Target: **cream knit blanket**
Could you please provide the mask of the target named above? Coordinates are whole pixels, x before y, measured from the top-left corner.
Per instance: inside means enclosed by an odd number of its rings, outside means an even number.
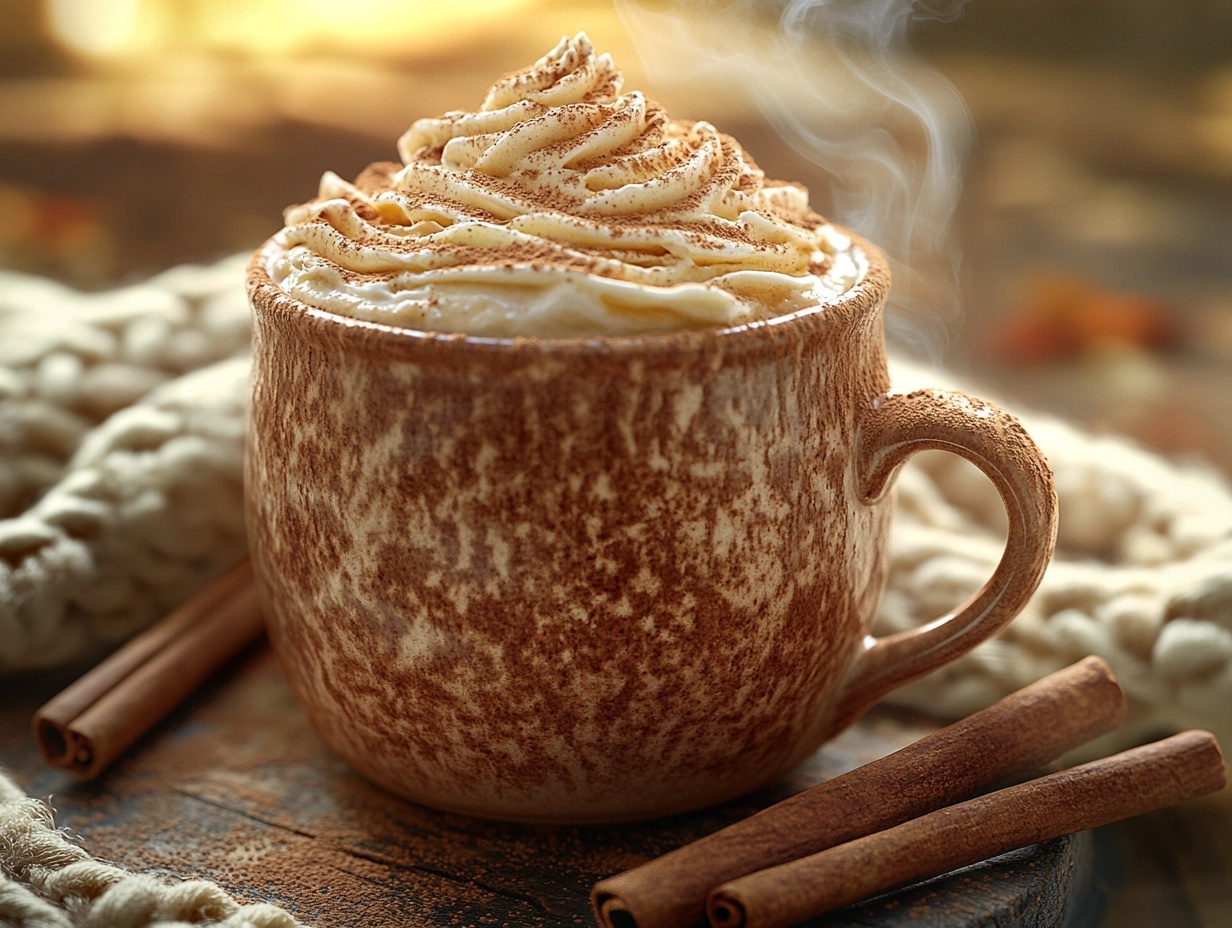
[[[79,660],[114,645],[149,623],[244,553],[241,470],[250,321],[243,291],[243,255],[206,267],[179,267],[140,285],[89,296],[28,275],[0,274],[0,673]],[[893,701],[949,716],[962,715],[1089,653],[1105,657],[1131,696],[1130,723],[1102,750],[1158,730],[1205,726],[1232,742],[1232,490],[1210,470],[1172,463],[1117,437],[1096,437],[1055,419],[1026,413],[1020,416],[1055,468],[1061,508],[1058,554],[1027,610],[1003,632],[951,665],[891,695]],[[936,618],[981,584],[1000,557],[1004,517],[994,490],[972,467],[954,456],[928,452],[904,470],[899,481],[888,585],[875,629],[882,634]],[[892,364],[895,387],[966,385],[899,359]]]

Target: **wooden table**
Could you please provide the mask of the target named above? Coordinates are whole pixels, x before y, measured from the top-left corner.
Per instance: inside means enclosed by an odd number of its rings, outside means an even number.
[[[935,720],[881,709],[827,746],[789,777],[745,800],[699,814],[619,827],[541,828],[479,821],[417,807],[370,786],[327,752],[296,707],[272,653],[263,644],[249,653],[141,742],[101,779],[84,785],[40,763],[27,729],[32,711],[72,677],[72,672],[24,676],[0,682],[0,758],[32,796],[52,796],[61,823],[81,835],[89,851],[123,866],[178,878],[201,876],[217,881],[244,899],[274,901],[316,926],[453,925],[593,925],[586,897],[591,883],[696,838],[804,787],[881,756],[936,728]],[[1216,799],[1162,812],[1112,828],[1030,848],[828,917],[817,925],[904,928],[1151,926],[1225,928],[1232,924],[1232,855],[1229,807]]]
[[[1208,338],[1202,320],[1228,304],[1227,243],[1232,187],[1189,166],[1197,147],[1170,143],[1154,126],[1164,102],[1125,92],[1124,73],[1101,79],[1099,62],[1058,79],[1058,60],[952,55],[939,61],[970,99],[982,139],[970,168],[959,230],[972,280],[967,323],[954,329],[949,360],[964,363],[1003,393],[1095,427],[1104,422],[1166,450],[1201,453],[1232,469],[1230,341]],[[174,716],[103,780],[82,787],[39,764],[27,731],[32,710],[72,678],[67,672],[0,681],[0,758],[33,795],[53,794],[62,821],[83,835],[89,849],[120,864],[216,879],[252,898],[269,898],[320,924],[591,924],[584,893],[594,878],[636,863],[751,811],[780,794],[892,750],[929,729],[930,721],[881,712],[828,747],[793,779],[753,799],[698,816],[620,829],[533,830],[466,821],[403,804],[368,786],[325,752],[294,705],[268,652],[258,652]],[[145,107],[112,107],[128,121],[120,132],[91,110],[82,110],[93,132],[63,144],[61,123],[35,106],[21,132],[0,141],[0,168],[11,190],[46,192],[93,218],[97,252],[81,261],[81,240],[51,240],[8,256],[22,267],[95,287],[258,243],[285,204],[300,200],[327,167],[350,177],[370,160],[387,157],[407,118],[463,104],[487,85],[493,61],[522,64],[544,50],[536,30],[494,29],[485,21],[476,46],[428,59],[425,72],[371,76],[416,92],[372,94],[363,111],[380,129],[360,131],[349,99],[333,127],[316,100],[313,119],[248,125],[253,106],[220,107],[194,84],[190,101],[202,100],[231,133],[202,118],[165,119],[151,102],[183,103],[134,88]],[[1232,794],[1214,797],[1101,830],[1068,858],[1076,867],[1093,858],[1079,917],[1110,928],[1229,928],[1232,924]],[[1175,303],[1183,338],[1173,352],[1150,358],[1162,384],[1150,403],[1103,389],[1100,371],[1074,363],[1013,369],[986,355],[978,324],[1013,311],[1015,284],[1036,269],[1065,266],[1110,286],[1160,294]],[[756,145],[757,159],[773,175],[814,181],[804,160],[747,119],[739,103],[699,82],[688,99],[668,100],[674,113],[707,119]],[[1130,205],[1158,210],[1175,241],[1084,241],[1074,220],[1128,192]],[[991,154],[1026,140],[1072,171],[1053,196],[1023,201],[1018,176]],[[957,903],[939,915],[934,886],[900,898],[895,911],[958,918],[989,913]],[[631,69],[637,59],[623,34],[586,21],[586,28]],[[966,874],[953,888],[1006,880],[999,864]],[[1170,41],[1191,56],[1192,37],[1178,29],[1152,39],[1152,49]],[[584,3],[569,6],[570,17],[603,15],[612,18],[610,4]],[[1174,87],[1179,115],[1198,104],[1186,83]],[[91,98],[131,77],[105,70]],[[208,145],[166,136],[176,128],[198,130]],[[1034,21],[1045,34],[1069,41],[1037,10]],[[1014,33],[1013,56],[1029,55],[1030,37]],[[132,120],[148,119],[150,140],[133,138]],[[58,83],[74,93],[82,83],[75,72]],[[261,90],[242,75],[226,87]],[[491,54],[490,42],[527,47]],[[292,71],[298,85],[309,62],[300,60]],[[24,95],[25,79],[8,89]]]

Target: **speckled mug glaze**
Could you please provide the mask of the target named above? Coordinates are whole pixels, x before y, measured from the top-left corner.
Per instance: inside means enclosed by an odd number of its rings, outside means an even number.
[[[890,395],[881,318],[890,276],[878,251],[856,240],[870,262],[864,280],[838,299],[799,314],[741,328],[602,339],[483,339],[392,328],[331,315],[289,299],[265,273],[268,246],[249,265],[249,291],[255,315],[252,409],[246,471],[250,542],[272,639],[296,696],[326,744],[357,771],[393,792],[431,806],[483,816],[543,822],[598,822],[658,816],[713,804],[739,795],[790,769],[889,690],[940,665],[1009,622],[1035,588],[1052,551],[1056,502],[1047,465],[1015,419],[977,398],[938,391]],[[867,635],[884,579],[892,473],[911,453],[943,447],[976,462],[1000,489],[1010,518],[1006,554],[987,586],[957,612],[918,631],[879,640]]]

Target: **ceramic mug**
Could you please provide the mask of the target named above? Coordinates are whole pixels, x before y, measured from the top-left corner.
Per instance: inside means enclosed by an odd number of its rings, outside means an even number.
[[[431,806],[481,816],[540,822],[601,822],[659,816],[714,804],[751,790],[794,766],[888,691],[951,660],[1008,623],[1034,591],[1053,550],[1056,502],[1049,469],[1015,419],[985,401],[947,391],[891,395],[881,326],[890,273],[877,249],[853,239],[869,265],[860,283],[832,301],[762,324],[644,336],[508,340],[427,333],[335,316],[292,300],[266,274],[271,245],[254,256],[247,279],[255,318],[251,420],[246,463],[248,533],[272,641],[298,700],[324,741],[355,770],[394,793]],[[949,449],[979,466],[1001,492],[1010,524],[1005,555],[986,586],[956,612],[916,631],[876,640],[868,635],[885,576],[890,484],[899,465],[920,449]]]

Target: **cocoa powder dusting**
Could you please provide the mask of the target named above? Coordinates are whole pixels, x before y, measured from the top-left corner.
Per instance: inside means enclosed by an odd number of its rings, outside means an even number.
[[[371,197],[392,188],[394,175],[402,169],[402,165],[395,162],[374,162],[363,169],[354,181],[354,186],[367,196]]]
[[[492,86],[479,113],[455,112],[416,122],[399,141],[408,169],[386,162],[372,165],[356,179],[352,215],[328,215],[336,206],[307,207],[294,215],[311,217],[283,234],[319,259],[283,269],[279,284],[297,299],[333,312],[413,326],[421,319],[419,297],[393,296],[435,287],[434,272],[469,268],[518,270],[523,290],[511,295],[513,304],[550,280],[539,271],[575,273],[581,299],[611,307],[609,281],[653,287],[664,300],[679,300],[665,319],[678,320],[696,312],[705,324],[723,324],[793,311],[820,293],[838,293],[847,278],[818,275],[834,245],[824,218],[811,211],[804,188],[768,179],[737,141],[707,123],[669,118],[661,106],[638,95],[619,96],[620,72],[581,35],[565,40],[533,67],[507,75]],[[322,217],[337,230],[327,235],[295,234]],[[475,321],[467,308],[446,324],[463,332]],[[741,271],[764,272],[756,283],[730,276]],[[473,286],[456,273],[449,286]],[[703,299],[694,288],[698,283],[712,289]],[[481,302],[497,299],[486,292],[472,295]]]
[[[585,71],[595,83],[578,103],[534,107],[527,118],[489,141],[531,132],[540,121],[551,119],[558,126],[532,154],[535,160],[509,171],[489,172],[473,168],[448,172],[479,196],[475,201],[446,203],[472,221],[495,225],[508,224],[508,215],[544,214],[577,217],[610,239],[650,228],[684,235],[691,248],[701,252],[718,253],[731,245],[786,254],[780,243],[767,241],[735,217],[758,201],[757,208],[796,229],[813,230],[825,222],[809,209],[792,210],[779,201],[759,202],[760,191],[788,185],[768,179],[733,137],[715,132],[708,124],[670,119],[660,105],[648,100],[643,108],[621,104],[616,95],[620,77],[609,61],[600,62],[586,41],[564,42],[534,66],[506,75],[494,84],[488,99],[493,106],[529,98]],[[578,244],[567,225],[560,241],[545,237],[542,247],[504,246],[487,249],[435,244],[413,236],[379,238],[380,231],[396,221],[358,202],[355,212],[372,226],[378,237],[368,244],[403,253],[425,249],[442,252],[438,266],[514,266],[530,262],[620,278],[618,255]],[[675,197],[655,206],[590,212],[585,198],[610,190],[606,182],[589,191],[588,175],[616,167],[623,183],[661,189],[688,158],[695,157],[707,138],[717,139],[722,154],[717,165],[699,184],[681,186]],[[398,178],[401,166],[390,161],[372,164],[357,177],[354,185],[368,198],[390,190],[406,197],[412,209],[440,200],[441,190],[418,190],[416,177]],[[422,147],[412,155],[415,163],[448,171],[442,165],[443,144]],[[806,253],[814,249],[803,247],[794,274],[810,274]],[[632,139],[623,127],[641,114],[642,122]],[[439,124],[470,117],[458,111],[432,123]],[[559,182],[570,171],[581,180],[573,187]],[[638,195],[630,186],[618,193],[636,203]],[[558,163],[561,167],[549,176],[540,165]],[[715,203],[722,204],[723,218],[709,212]],[[484,204],[507,204],[499,215]],[[611,133],[617,142],[603,141]]]

